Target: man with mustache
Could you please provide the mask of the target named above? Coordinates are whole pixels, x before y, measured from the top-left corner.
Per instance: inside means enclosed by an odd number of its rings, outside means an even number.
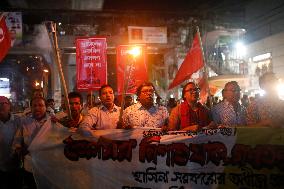
[[[81,94],[77,92],[70,92],[68,95],[69,102],[72,119],[71,119],[68,117],[66,112],[57,115],[57,113],[55,116],[63,126],[70,128],[78,128],[78,127],[81,122],[83,118],[82,114],[81,114],[83,102],[83,98]],[[61,117],[58,116],[60,115]]]
[[[120,107],[116,106],[114,103],[114,92],[111,86],[109,85],[102,85],[99,91],[99,96],[101,101],[101,105],[97,107],[93,107],[84,118],[82,122],[79,127],[79,132],[84,135],[89,136],[93,135],[92,134],[92,130],[97,129],[116,129],[118,120],[119,120]]]
[[[155,89],[152,83],[148,82],[144,82],[138,87],[136,92],[138,99],[138,103],[132,105],[125,109],[122,117],[123,119],[123,128],[127,129],[132,128],[146,127],[161,128],[166,125],[166,124],[168,117],[168,112],[165,106],[158,106],[154,104],[154,97]]]
[[[13,149],[16,154],[22,159],[24,159],[24,167],[25,171],[23,174],[24,183],[24,187],[31,188],[36,188],[36,184],[34,180],[33,174],[32,159],[31,155],[28,150],[28,149],[30,145],[36,137],[40,130],[45,127],[49,127],[52,123],[49,116],[46,112],[46,100],[42,97],[37,96],[39,97],[34,97],[31,102],[31,108],[32,114],[29,116],[24,117],[21,121],[21,124],[16,133],[13,143]]]

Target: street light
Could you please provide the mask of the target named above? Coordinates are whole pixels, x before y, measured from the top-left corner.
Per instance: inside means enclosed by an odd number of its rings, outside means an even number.
[[[141,48],[137,46],[133,47],[130,51],[129,49],[129,53],[133,58],[134,59],[141,54]]]
[[[284,100],[284,84],[280,78],[279,83],[277,86],[277,89],[278,95],[281,100]]]
[[[246,56],[246,50],[247,52],[246,46],[242,43],[244,42],[238,41],[237,41],[235,45],[235,47],[237,54],[238,58],[242,58],[245,54]]]

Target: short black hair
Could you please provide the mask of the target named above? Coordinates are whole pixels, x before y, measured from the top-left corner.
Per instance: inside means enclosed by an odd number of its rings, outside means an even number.
[[[54,102],[54,99],[51,98],[46,100],[48,102],[46,103]]]
[[[5,96],[0,96],[0,98],[3,98],[7,100],[10,105],[12,105],[10,99]]]
[[[82,95],[78,92],[77,92],[73,91],[75,92],[70,92],[68,95],[68,99],[73,98],[80,98],[80,103],[83,104],[83,99]]]
[[[32,93],[32,97],[30,98],[33,98],[35,93],[37,92],[42,93],[42,96],[45,97],[44,94],[44,92],[42,88],[37,88],[33,90]]]
[[[104,86],[103,84],[99,90],[99,95],[100,97],[103,89],[108,87],[112,89],[113,91],[113,89],[110,85],[106,84]]]
[[[44,101],[45,106],[47,106],[47,102],[45,98],[41,97],[36,97],[32,98],[30,103],[32,106],[32,102],[35,100],[36,100],[40,99]]]
[[[233,85],[238,86],[240,87],[237,81],[230,81],[226,83],[224,87],[224,91],[226,91],[226,87],[229,85]]]
[[[146,86],[152,86],[154,90],[155,93],[156,91],[154,86],[151,82],[145,81],[147,82],[144,82],[140,85],[138,87],[136,91],[136,95],[139,97],[141,93],[142,88]]]

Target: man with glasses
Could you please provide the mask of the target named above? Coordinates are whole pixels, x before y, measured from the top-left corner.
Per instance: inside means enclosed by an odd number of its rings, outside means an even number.
[[[3,96],[0,96],[0,187],[1,189],[16,188],[20,188],[21,186],[21,182],[19,162],[17,159],[13,158],[12,153],[12,146],[13,140],[17,130],[20,126],[20,118],[15,115],[11,114],[11,104],[8,98]]]
[[[226,83],[224,88],[222,92],[224,100],[212,108],[212,114],[214,122],[218,125],[227,126],[242,126],[246,125],[246,111],[244,107],[239,103],[241,90],[237,82],[235,81],[231,81],[227,83]]]
[[[183,102],[172,109],[169,120],[168,129],[172,130],[194,131],[195,132],[201,130],[203,126],[204,127],[206,126],[210,127],[214,125],[211,118],[209,109],[208,109],[200,103],[198,102],[199,98],[199,94],[200,90],[194,82],[188,82],[183,88],[182,94]]]
[[[168,117],[168,112],[165,106],[158,106],[154,104],[154,97],[155,89],[152,83],[148,82],[144,82],[138,87],[136,92],[138,99],[138,103],[135,104],[130,106],[124,110],[123,117],[123,126],[125,129],[134,128],[144,127],[161,128],[166,125],[166,124]]]

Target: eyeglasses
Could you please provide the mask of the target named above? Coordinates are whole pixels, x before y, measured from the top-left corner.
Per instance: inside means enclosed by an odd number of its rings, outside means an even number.
[[[226,91],[230,91],[234,93],[238,93],[241,92],[241,89],[236,89],[232,90],[224,90]]]
[[[143,94],[150,93],[154,93],[154,90],[153,89],[149,89],[147,90],[141,90],[141,93],[145,93]]]
[[[195,92],[199,93],[200,92],[200,88],[195,88],[191,89],[185,90],[185,92],[195,93]]]

